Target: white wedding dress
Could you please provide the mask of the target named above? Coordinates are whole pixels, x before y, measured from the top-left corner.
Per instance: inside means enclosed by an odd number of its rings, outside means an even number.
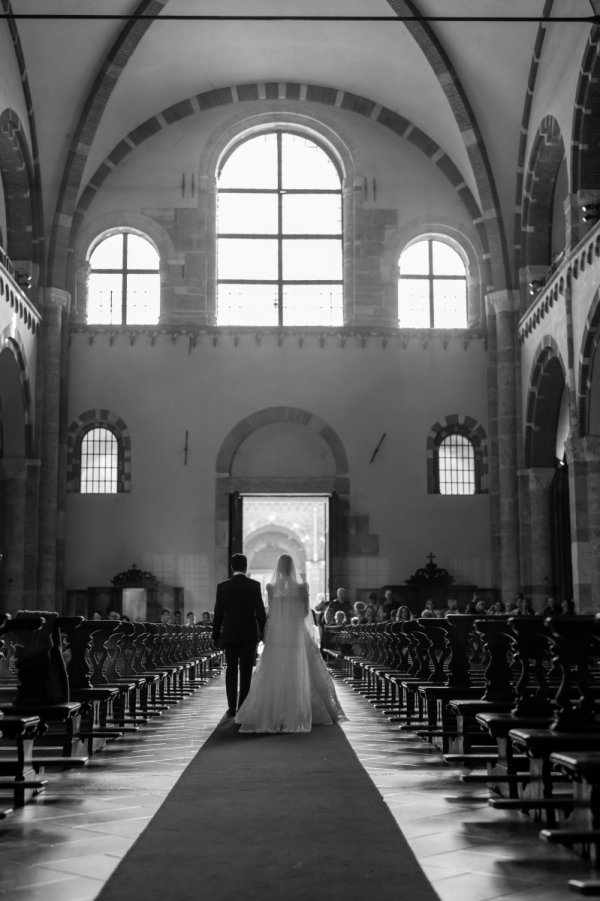
[[[267,586],[268,614],[263,648],[251,685],[249,693],[234,719],[240,726],[240,733],[286,733],[309,732],[314,724],[329,725],[346,719],[338,700],[332,678],[325,665],[315,638],[314,624],[308,602],[308,588],[306,584],[290,581]]]

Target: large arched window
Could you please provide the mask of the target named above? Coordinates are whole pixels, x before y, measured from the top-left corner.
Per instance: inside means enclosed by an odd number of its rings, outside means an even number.
[[[142,325],[158,323],[160,314],[160,289],[159,256],[154,246],[147,238],[127,230],[121,230],[105,237],[93,248],[89,260],[90,267],[88,287],[87,320],[89,324],[110,325],[117,324]]]
[[[217,174],[217,325],[305,326],[338,326],[343,324],[343,265],[341,177],[333,158],[317,141],[304,135],[282,130],[273,130],[246,138],[225,157]]]
[[[398,303],[398,323],[400,328],[467,328],[467,292],[465,263],[459,253],[446,242],[430,237],[411,244],[401,255],[399,262]]]

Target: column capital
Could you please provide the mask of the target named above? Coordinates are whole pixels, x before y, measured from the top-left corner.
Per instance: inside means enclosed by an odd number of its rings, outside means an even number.
[[[594,436],[585,436],[581,438],[569,438],[565,443],[565,452],[568,466],[574,463],[583,463],[600,462],[600,437]]]
[[[549,488],[556,471],[554,467],[529,467],[531,468],[522,469],[518,471],[519,478],[524,480],[530,491],[543,491]]]
[[[71,293],[54,287],[45,287],[43,290],[43,298],[44,306],[46,307],[58,309],[68,309],[71,298]]]
[[[511,313],[520,311],[520,295],[519,291],[507,289],[489,292],[486,296],[486,303],[487,307],[492,309],[495,314],[508,312]]]

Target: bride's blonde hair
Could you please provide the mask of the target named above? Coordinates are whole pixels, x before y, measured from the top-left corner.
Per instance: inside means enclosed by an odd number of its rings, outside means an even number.
[[[278,559],[272,578],[272,584],[284,582],[297,582],[296,568],[292,557],[288,554],[282,554]]]

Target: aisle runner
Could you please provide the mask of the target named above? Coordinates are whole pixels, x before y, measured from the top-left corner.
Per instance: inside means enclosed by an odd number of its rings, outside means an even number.
[[[309,735],[241,735],[229,719],[221,723],[179,779],[163,805],[99,894],[98,901],[227,901],[251,899],[277,901],[437,901],[437,897],[420,868],[396,822],[338,726],[316,727]]]

